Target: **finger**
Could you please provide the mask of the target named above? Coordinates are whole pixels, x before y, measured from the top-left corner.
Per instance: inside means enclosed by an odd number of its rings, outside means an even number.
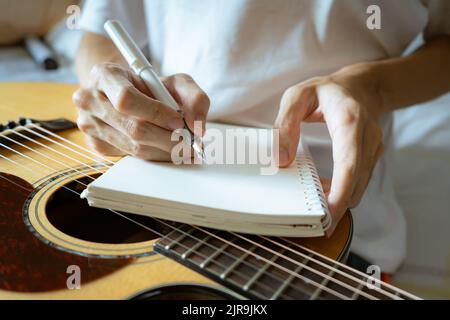
[[[279,148],[279,163],[281,167],[287,167],[295,158],[300,137],[300,125],[303,119],[307,116],[310,111],[317,103],[315,97],[315,89],[308,87],[304,88],[299,85],[287,89],[283,96],[280,105],[280,109],[273,128],[279,130]]]
[[[206,94],[190,76],[185,74],[177,74],[177,75],[161,79],[176,101],[179,103],[180,107],[183,111],[185,120],[190,130],[194,131],[194,121],[200,121],[202,126],[202,134],[204,133],[206,120],[210,104],[210,100]]]
[[[357,119],[344,117],[332,120],[326,119],[329,128],[332,141],[333,166],[333,170],[331,186],[328,198],[328,204],[334,221],[339,221],[349,206],[351,197],[356,184],[356,180],[359,174],[359,164],[361,160],[362,128]],[[338,108],[341,106],[334,106]]]
[[[113,146],[122,153],[126,153],[141,159],[156,161],[170,161],[170,154],[159,149],[150,146],[137,143],[130,140],[131,139],[119,131],[98,119],[93,118],[89,121],[93,123],[86,133],[89,134],[91,141],[96,141],[91,138],[102,141]],[[81,127],[85,128],[82,124]]]
[[[324,194],[327,195],[329,193],[331,186],[331,179],[321,178],[320,179],[320,180]]]
[[[356,185],[350,200],[350,208],[354,208],[359,204],[368,185],[374,169],[379,158],[382,154],[384,149],[381,138],[375,137],[372,133],[364,138],[363,149],[363,158],[362,163],[364,164],[361,170],[361,176]]]
[[[111,117],[109,123],[126,135],[133,141],[140,144],[150,146],[170,153],[172,149],[179,141],[171,141],[172,133],[170,131],[163,129],[148,122],[134,117],[129,117],[115,118]]]
[[[85,137],[88,147],[93,150],[99,154],[105,156],[112,156],[110,157],[122,156],[126,154],[125,152],[118,149],[112,145],[102,140],[98,139],[93,136],[89,135],[86,135]]]
[[[170,154],[159,149],[144,145],[141,145],[137,147],[132,155],[137,158],[145,160],[161,162],[171,162],[171,156]]]
[[[89,89],[83,88],[79,88],[79,89],[75,91],[72,97],[73,102],[77,108],[79,113],[83,112],[90,113],[93,108],[97,107],[97,104],[93,104],[95,99],[92,93],[94,91]]]
[[[177,141],[171,141],[172,132],[159,127],[147,121],[132,116],[128,116],[120,113],[114,108],[109,100],[101,98],[101,94],[97,95],[96,91],[88,102],[91,106],[90,110],[92,114],[106,123],[115,128],[135,142],[157,148],[170,153]]]
[[[151,98],[146,94],[140,91],[134,84],[139,82],[133,80],[128,71],[124,70],[116,65],[104,64],[94,68],[93,72],[96,79],[96,88],[103,92],[118,112],[143,119],[163,128],[170,130],[175,130],[184,127],[184,122],[180,114],[175,110],[159,101]],[[142,91],[142,85],[140,85]]]
[[[95,142],[100,141],[109,144],[122,153],[128,153],[132,150],[127,148],[127,146],[131,145],[129,139],[118,131],[105,123],[101,120],[94,117],[90,114],[81,113],[77,120],[77,124],[80,130],[88,136],[88,141],[95,150],[98,145],[101,149],[100,143]]]
[[[105,98],[97,91],[81,89],[74,93],[73,99],[79,110],[79,115],[77,123],[81,131],[97,140],[90,139],[91,147],[101,153],[112,155],[126,153],[138,156],[142,154],[144,158],[165,161],[169,160],[169,153],[174,143],[170,139],[170,132],[144,122],[144,126],[149,125],[157,131],[155,135],[150,135],[142,134],[142,141],[132,141],[128,135],[136,137],[140,136],[140,131],[146,131],[134,123],[135,129],[130,128],[133,124],[127,126],[126,121],[127,117],[118,113],[112,106],[108,99]],[[111,126],[119,127],[122,130],[112,130]],[[152,150],[156,148],[168,151],[162,152]],[[110,141],[103,145],[98,141]],[[152,141],[155,147],[151,147]],[[162,135],[157,133],[162,131]],[[93,115],[98,117],[97,120]]]

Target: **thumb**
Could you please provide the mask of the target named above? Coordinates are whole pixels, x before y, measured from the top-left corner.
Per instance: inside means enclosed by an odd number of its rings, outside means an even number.
[[[273,128],[279,130],[279,163],[280,167],[287,167],[295,158],[300,137],[300,124],[308,115],[313,106],[313,101],[315,101],[315,89],[312,87],[304,87],[300,84],[287,89],[283,95],[280,104],[280,109]]]

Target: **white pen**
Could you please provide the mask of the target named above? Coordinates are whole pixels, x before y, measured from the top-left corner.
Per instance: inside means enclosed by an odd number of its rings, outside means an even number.
[[[160,79],[149,62],[135,42],[124,28],[120,22],[115,20],[109,20],[103,25],[106,31],[115,45],[118,49],[130,67],[145,83],[157,100],[161,101],[182,114],[182,111],[177,103]],[[191,144],[193,149],[199,158],[203,160],[203,149],[202,147],[201,138],[194,135],[185,122],[185,127],[191,134]]]

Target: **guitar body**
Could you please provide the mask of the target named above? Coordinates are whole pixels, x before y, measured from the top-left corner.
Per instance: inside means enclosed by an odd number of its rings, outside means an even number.
[[[107,169],[88,159],[94,156],[81,149],[68,155],[73,146],[52,136],[48,140],[34,136],[33,142],[25,139],[16,144],[3,143],[9,148],[0,146],[0,204],[0,299],[127,299],[132,297],[159,298],[218,299],[244,296],[227,288],[212,278],[155,251],[154,246],[167,231],[168,226],[159,224],[150,218],[126,215],[158,231],[152,232],[108,211],[89,207],[78,195],[89,181],[85,176],[95,176]],[[44,120],[62,118],[75,121],[76,114],[70,98],[76,87],[71,85],[36,83],[16,83],[12,84],[0,84],[0,124],[23,117]],[[294,239],[296,243],[334,260],[343,259],[347,252],[352,233],[351,213],[347,213],[331,238],[316,238]],[[85,147],[83,136],[75,127],[56,133],[71,143]]]

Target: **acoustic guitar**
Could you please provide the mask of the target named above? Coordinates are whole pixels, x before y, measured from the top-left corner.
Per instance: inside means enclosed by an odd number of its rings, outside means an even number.
[[[14,84],[0,84],[0,152],[0,299],[418,299],[415,296],[346,266],[342,261],[346,258],[352,235],[352,219],[348,211],[332,237],[294,239],[250,235],[221,231],[107,210],[92,208],[78,196],[86,185],[113,165],[117,159],[101,157],[88,149],[74,123],[76,115],[70,98],[76,86],[57,84],[18,83]]]

